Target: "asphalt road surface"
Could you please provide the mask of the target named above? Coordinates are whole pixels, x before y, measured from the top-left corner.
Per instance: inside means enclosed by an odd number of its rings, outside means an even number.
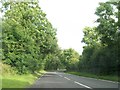
[[[96,79],[90,78],[79,76],[68,74],[61,72],[48,72],[45,74],[36,81],[34,85],[33,84],[31,88],[84,88],[88,89],[101,88],[114,88],[112,89],[118,88],[119,84],[118,86],[118,82],[114,82],[105,80]]]

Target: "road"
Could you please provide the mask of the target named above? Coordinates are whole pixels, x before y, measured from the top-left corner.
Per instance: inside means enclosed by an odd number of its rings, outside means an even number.
[[[118,90],[117,87],[118,89],[118,84],[119,83],[110,81],[97,79],[90,78],[79,76],[68,74],[61,72],[47,72],[46,74],[41,77],[36,81],[34,85],[32,85],[32,88],[81,88],[92,89],[90,90],[97,88],[103,88],[107,89],[108,88],[112,90]]]

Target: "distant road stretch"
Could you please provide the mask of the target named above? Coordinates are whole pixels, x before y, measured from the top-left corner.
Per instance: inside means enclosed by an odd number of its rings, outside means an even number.
[[[96,79],[90,78],[79,76],[68,74],[60,72],[47,72],[47,73],[37,80],[34,85],[33,84],[31,88],[82,88],[91,89],[91,90],[95,88],[104,88],[108,89],[106,88],[111,88],[115,89],[118,88],[119,84],[118,86],[118,82],[114,82],[105,80]]]

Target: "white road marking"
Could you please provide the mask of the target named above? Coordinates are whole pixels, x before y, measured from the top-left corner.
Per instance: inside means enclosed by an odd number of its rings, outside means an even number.
[[[64,76],[60,75],[58,76],[62,77]]]
[[[73,82],[75,83],[82,86],[87,88],[92,89],[92,88],[88,86],[75,81]]]
[[[84,78],[87,79],[99,80],[102,81],[114,83],[120,83],[117,81],[113,81],[101,79],[93,78],[81,76],[76,76],[78,77]],[[69,75],[73,75],[74,74],[67,74]],[[77,75],[74,75],[75,76]]]
[[[65,79],[70,80],[69,78],[65,77],[64,76]]]
[[[113,83],[118,83],[120,82],[109,81],[109,80],[97,79],[99,80],[108,82]]]
[[[44,75],[45,74],[41,75],[39,79],[41,79]]]
[[[101,79],[99,79],[87,77],[80,76],[81,78],[90,79],[103,81],[108,82],[114,83],[118,83],[120,82],[114,81],[107,80]]]
[[[57,74],[57,72],[53,72],[56,74]]]

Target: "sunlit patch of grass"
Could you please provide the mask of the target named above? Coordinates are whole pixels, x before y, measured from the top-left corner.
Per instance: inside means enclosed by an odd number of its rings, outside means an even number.
[[[22,88],[27,87],[33,83],[35,83],[33,82],[37,79],[34,75],[30,74],[26,74],[28,75],[12,75],[14,76],[9,75],[4,77],[3,75],[2,80],[2,88]]]
[[[24,88],[28,87],[34,83],[37,79],[39,77],[46,72],[44,71],[38,71],[40,72],[34,74],[30,74],[16,75],[18,74],[14,75],[6,75],[2,77],[2,88]]]
[[[41,75],[45,73],[45,71],[44,70],[40,70],[40,71],[33,74],[25,74],[19,75],[15,72],[18,72],[12,67],[8,65],[1,63],[0,64],[1,68],[2,66],[2,75],[1,73],[0,77],[2,81],[2,86],[1,84],[2,88],[24,88],[28,87],[34,83],[37,78],[41,76]]]
[[[8,79],[4,78],[6,79],[2,79],[2,84],[3,82],[2,87],[3,88],[22,88],[27,86],[31,84],[27,83],[29,82],[25,82],[20,80]]]

